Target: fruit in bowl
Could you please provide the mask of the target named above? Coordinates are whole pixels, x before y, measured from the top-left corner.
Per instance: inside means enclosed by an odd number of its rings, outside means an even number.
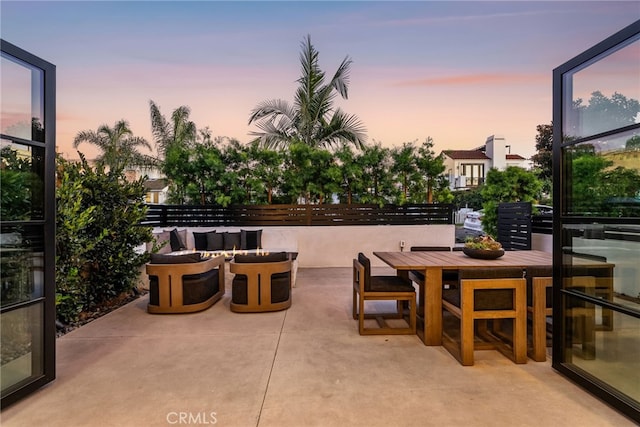
[[[465,243],[463,251],[466,255],[473,258],[488,259],[497,259],[504,255],[504,251],[501,244],[489,236],[483,236],[479,237],[469,237]]]
[[[500,242],[494,240],[491,236],[486,235],[484,236],[472,237],[468,237],[465,243],[465,247],[472,249],[493,250],[499,250],[503,248]]]

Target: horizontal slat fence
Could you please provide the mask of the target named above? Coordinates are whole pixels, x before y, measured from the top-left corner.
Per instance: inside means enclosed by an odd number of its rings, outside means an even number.
[[[224,207],[216,206],[184,205],[148,205],[147,215],[142,225],[161,227],[172,226],[212,227],[217,226],[327,226],[350,225],[408,225],[431,224],[453,224],[453,204],[410,204],[401,206],[391,205],[382,206],[367,204],[327,204],[325,205],[244,205]]]
[[[531,219],[532,227],[532,233],[547,234],[549,235],[552,234],[553,226],[553,214],[545,214],[543,215],[532,215]]]
[[[531,234],[532,228],[531,217],[532,207],[530,202],[523,202],[521,203],[500,203],[497,212],[498,217],[497,232],[497,239],[502,245],[505,250],[531,250]]]

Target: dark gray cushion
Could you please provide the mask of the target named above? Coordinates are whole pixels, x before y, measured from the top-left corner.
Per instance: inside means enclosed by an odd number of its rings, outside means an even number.
[[[158,254],[150,254],[150,264],[172,264],[193,263],[201,261],[201,254],[197,252],[191,253],[178,255]]]
[[[224,250],[232,250],[234,249],[239,250],[241,246],[241,232],[225,232],[221,234],[223,234],[224,244]]]
[[[182,279],[183,301],[183,305],[197,304],[206,301],[220,290],[219,275],[217,268],[204,273],[191,275],[184,275]],[[157,276],[153,275],[149,277],[149,302],[153,305],[159,305],[159,289]]]
[[[206,234],[208,233],[194,232],[193,231],[194,242],[194,246],[196,250],[206,250],[207,243],[207,239]]]
[[[217,251],[224,250],[224,233],[209,232],[211,233],[207,233],[207,245],[206,249],[210,251]]]
[[[506,310],[513,309],[513,289],[489,289],[487,290],[477,290],[474,294],[474,308],[476,311],[489,310]],[[459,271],[459,276],[460,280],[469,279],[488,279],[511,278],[523,278],[523,270],[515,268],[497,268],[495,269],[464,269]],[[448,290],[443,290],[443,299],[460,308],[461,301],[460,288]]]
[[[208,240],[207,235],[210,233],[215,233],[215,231],[211,232],[193,232],[194,240],[194,245],[196,250],[201,250],[203,251],[208,249]]]
[[[410,280],[395,276],[371,276],[371,266],[370,259],[362,253],[358,253],[358,262],[363,265],[364,269],[365,291],[376,292],[413,292],[415,291]]]
[[[290,297],[290,272],[272,274],[271,280],[271,303],[277,303],[287,301]],[[248,304],[247,278],[246,275],[236,274],[233,279],[232,284],[232,302],[235,304]]]
[[[370,287],[369,291],[376,292],[415,292],[413,286],[409,280],[396,276],[377,276],[373,275],[375,276],[371,276],[371,280]]]
[[[371,278],[371,264],[369,258],[364,255],[363,253],[359,253],[358,256],[358,261],[364,268],[364,273],[365,287],[365,291],[369,291],[370,290]]]
[[[219,291],[220,287],[219,280],[219,272],[217,268],[204,273],[192,275],[187,275],[183,276],[183,305],[197,304],[205,301],[210,298]]]
[[[260,248],[262,248],[261,240],[262,230],[241,230],[241,249],[246,250],[250,250]]]
[[[187,249],[185,243],[180,236],[180,235],[177,229],[173,229],[170,233],[170,242],[171,250],[174,251],[178,251]]]

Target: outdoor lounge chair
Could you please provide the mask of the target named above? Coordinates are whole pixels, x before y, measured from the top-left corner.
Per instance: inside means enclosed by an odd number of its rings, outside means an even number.
[[[352,312],[353,318],[358,320],[359,330],[360,335],[409,334],[416,334],[416,301],[415,290],[410,280],[397,276],[372,276],[370,259],[360,252],[358,258],[353,260],[353,301]],[[365,301],[374,301],[385,300],[396,300],[396,313],[365,313]],[[403,328],[393,327],[387,324],[386,319],[404,319],[404,302],[408,303],[408,326]],[[365,319],[376,319],[379,328],[365,328]]]
[[[188,313],[204,310],[220,300],[225,291],[224,266],[224,256],[202,259],[198,252],[190,254],[179,255],[151,254],[151,262],[146,265],[146,271],[149,276],[149,302],[147,307],[148,313]]]
[[[235,273],[232,283],[232,300],[229,308],[235,312],[262,312],[283,310],[291,307],[292,269],[292,261],[288,252],[278,252],[265,255],[250,254],[246,255],[236,255],[230,263],[230,272]]]

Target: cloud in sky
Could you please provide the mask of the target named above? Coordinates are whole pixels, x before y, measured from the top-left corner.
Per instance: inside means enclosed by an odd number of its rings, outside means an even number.
[[[401,81],[394,84],[394,86],[480,86],[491,85],[500,86],[508,84],[521,84],[546,81],[543,76],[532,74],[526,74],[486,73],[477,73],[479,74],[457,75],[429,78],[407,81]]]
[[[353,59],[349,100],[338,103],[348,113],[358,115],[368,129],[368,137],[389,146],[433,136],[437,150],[479,146],[490,134],[501,133],[518,153],[527,156],[535,152],[536,125],[551,122],[551,69],[640,18],[638,2],[446,2],[442,1],[280,2],[169,1],[153,2],[20,2],[3,0],[0,4],[1,37],[57,65],[58,111],[57,142],[66,153],[77,132],[128,119],[135,134],[151,140],[148,101],[154,99],[166,116],[182,104],[191,107],[191,117],[200,129],[209,126],[214,134],[249,141],[248,113],[261,101],[278,97],[292,102],[300,69],[298,57],[302,39],[309,33],[319,53],[320,66],[330,76],[346,55]]]

